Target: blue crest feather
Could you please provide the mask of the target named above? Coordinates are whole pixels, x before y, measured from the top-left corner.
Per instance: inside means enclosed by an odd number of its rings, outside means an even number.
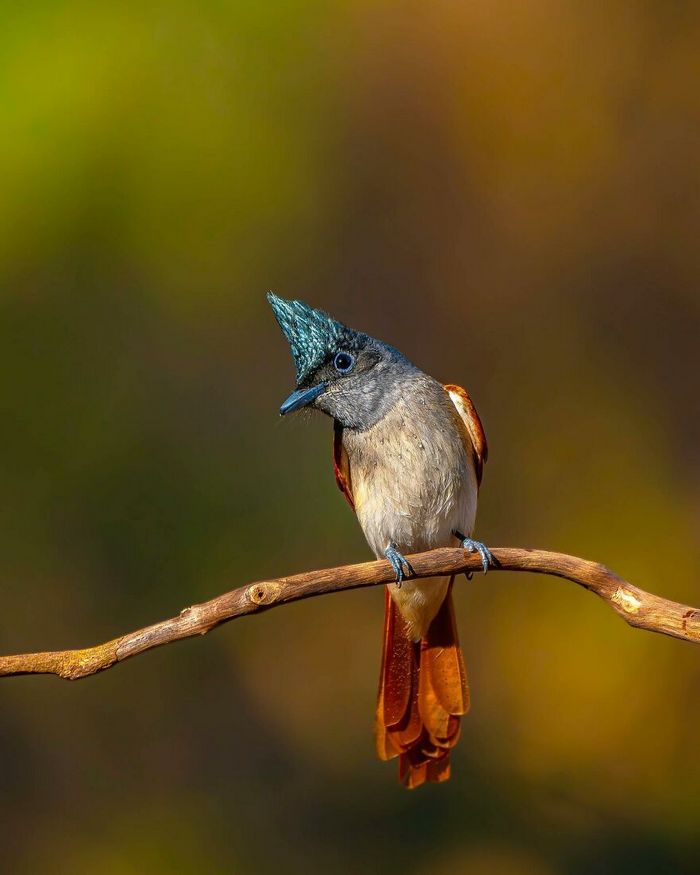
[[[357,333],[332,318],[324,312],[313,308],[298,300],[286,300],[277,296],[270,292],[267,297],[277,321],[289,343],[296,370],[296,381],[299,386],[325,361],[327,357]]]

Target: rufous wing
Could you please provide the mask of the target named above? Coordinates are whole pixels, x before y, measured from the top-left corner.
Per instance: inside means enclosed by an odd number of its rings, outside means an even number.
[[[477,476],[477,484],[481,484],[483,472],[483,467],[488,458],[488,445],[484,429],[475,407],[469,395],[465,389],[454,384],[446,384],[444,387],[457,410],[466,427],[467,432],[471,442]]]
[[[352,509],[355,510],[355,505],[352,490],[352,484],[349,459],[346,451],[343,445],[343,427],[339,424],[337,420],[334,420],[334,434],[333,457],[335,479],[338,486]]]

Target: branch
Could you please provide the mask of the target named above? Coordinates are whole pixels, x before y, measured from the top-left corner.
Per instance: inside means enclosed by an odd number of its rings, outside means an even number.
[[[259,582],[230,591],[204,603],[183,609],[178,616],[86,649],[45,652],[0,657],[0,677],[27,674],[53,674],[68,680],[80,679],[107,669],[129,658],[166,644],[205,633],[230,620],[309,597],[340,591],[394,582],[394,573],[388,561],[377,561],[316,571]],[[602,565],[568,555],[538,550],[511,548],[496,548],[491,550],[497,565],[491,570],[521,571],[552,575],[569,580],[598,595],[631,626],[694,642],[700,643],[700,610],[650,594],[626,582]],[[457,548],[442,548],[409,557],[417,578],[444,576],[480,570],[480,557]]]

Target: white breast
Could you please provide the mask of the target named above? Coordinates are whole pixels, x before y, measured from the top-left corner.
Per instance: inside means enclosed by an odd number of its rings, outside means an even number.
[[[401,552],[415,552],[456,543],[452,534],[456,529],[470,535],[475,521],[478,489],[475,469],[463,425],[449,399],[446,407],[442,406],[428,413],[422,405],[416,410],[402,400],[379,424],[360,433],[345,432],[344,443],[350,462],[353,495],[358,518],[366,538],[375,555],[382,558],[388,545],[393,542]]]
[[[393,463],[377,470],[371,478],[353,478],[353,490],[358,519],[370,547],[378,558],[382,558],[391,542],[403,553],[419,552],[437,547],[455,545],[454,531],[458,530],[469,536],[472,532],[476,516],[477,488],[475,473],[471,464],[443,472],[431,465],[425,470],[423,460],[414,460],[412,464],[406,464],[408,453],[404,452],[393,457]]]

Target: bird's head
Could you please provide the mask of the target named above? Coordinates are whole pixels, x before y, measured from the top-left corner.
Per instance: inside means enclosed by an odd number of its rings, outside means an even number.
[[[400,397],[401,387],[417,373],[417,369],[396,350],[364,333],[356,331],[333,319],[324,312],[313,308],[300,301],[288,301],[271,293],[267,296],[278,323],[289,343],[296,370],[296,388],[279,409],[281,415],[306,407],[318,409],[337,420],[343,427],[364,429],[379,421]]]

